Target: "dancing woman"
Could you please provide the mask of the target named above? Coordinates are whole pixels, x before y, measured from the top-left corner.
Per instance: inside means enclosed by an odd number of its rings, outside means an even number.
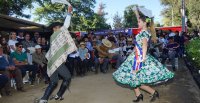
[[[135,45],[134,52],[131,53],[128,57],[121,65],[118,69],[118,70],[113,73],[113,78],[119,83],[128,85],[133,88],[136,96],[136,100],[133,100],[133,102],[138,102],[141,100],[143,100],[143,96],[140,91],[140,89],[142,89],[146,91],[152,95],[152,97],[150,100],[150,102],[152,102],[156,100],[156,98],[159,98],[159,92],[147,85],[159,83],[163,81],[166,81],[174,77],[174,73],[170,72],[168,69],[152,56],[148,54],[147,50],[148,44],[149,38],[150,40],[151,35],[148,31],[148,27],[152,28],[153,25],[151,25],[153,21],[152,20],[152,19],[147,16],[146,16],[140,12],[140,16],[139,14],[139,10],[138,7],[135,11],[136,17],[137,15],[138,24],[138,28],[141,29],[140,33],[136,35]],[[153,39],[156,37],[152,36],[152,40]],[[156,34],[151,34],[154,35]]]

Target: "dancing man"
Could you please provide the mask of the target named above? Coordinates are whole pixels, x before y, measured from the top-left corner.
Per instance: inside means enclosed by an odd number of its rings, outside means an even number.
[[[55,96],[54,95],[55,100],[60,100],[64,99],[62,97],[67,88],[69,88],[69,87],[71,80],[71,75],[68,69],[65,65],[65,62],[67,58],[67,55],[71,53],[76,50],[77,50],[77,48],[73,40],[68,31],[68,26],[69,28],[71,18],[72,6],[68,5],[68,13],[63,26],[62,25],[61,23],[57,22],[51,24],[50,26],[51,30],[53,30],[54,33],[51,35],[50,40],[50,48],[46,55],[46,57],[48,61],[47,68],[47,72],[50,78],[50,82],[47,88],[46,89],[44,94],[40,100],[39,103],[47,103],[49,98],[49,97],[55,88],[59,80],[59,76],[61,76],[63,80],[59,90]]]

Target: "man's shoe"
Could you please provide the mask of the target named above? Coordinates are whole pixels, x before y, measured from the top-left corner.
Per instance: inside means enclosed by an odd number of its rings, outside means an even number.
[[[48,101],[46,100],[42,100],[42,99],[38,102],[41,103],[48,103]]]
[[[57,94],[54,98],[56,100],[64,100],[64,98],[63,97],[59,97]]]

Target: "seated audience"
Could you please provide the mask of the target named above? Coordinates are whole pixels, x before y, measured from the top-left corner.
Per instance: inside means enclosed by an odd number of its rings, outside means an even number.
[[[18,31],[17,41],[21,43],[22,42],[24,41],[24,33],[20,31],[19,33]]]
[[[34,35],[34,36],[31,41],[34,41],[32,42],[37,43],[37,40],[40,36],[39,32],[35,32]]]
[[[28,60],[28,63],[32,65],[32,53],[34,52],[34,48],[36,44],[32,41],[31,42],[30,35],[31,34],[27,33],[25,35],[25,40],[22,42],[23,46],[23,47],[26,51],[27,56]]]
[[[26,74],[26,71],[29,71],[30,75],[30,78],[29,78],[32,86],[35,79],[37,69],[35,65],[29,65],[27,60],[27,56],[26,53],[22,52],[22,49],[23,47],[21,43],[16,43],[16,48],[17,48],[15,52],[11,53],[11,57],[13,58],[14,62],[14,63],[16,66],[17,67],[21,70],[22,76],[23,78]]]
[[[115,69],[116,69],[120,66],[123,61],[123,58],[122,57],[119,53],[119,49],[117,43],[118,42],[116,42],[114,37],[108,37],[108,39],[112,44],[112,48],[111,46],[110,50],[114,50],[115,52],[110,53],[109,51],[109,59],[113,60],[117,60],[116,61]]]
[[[49,45],[48,45],[45,37],[43,37],[42,36],[41,41],[42,52],[47,53],[47,52],[49,49]]]
[[[40,45],[37,45],[35,46],[36,52],[32,54],[33,60],[33,64],[37,66],[39,68],[39,72],[41,73],[38,73],[42,75],[43,78],[44,76],[45,82],[46,83],[48,83],[49,79],[48,75],[47,74],[47,59],[45,58],[45,54],[43,53]]]
[[[86,72],[89,68],[88,62],[90,58],[89,56],[89,52],[85,45],[86,45],[85,42],[81,42],[80,45],[79,50],[78,48],[79,55],[81,59],[81,66],[80,71],[80,75],[83,75],[81,76],[85,75]]]
[[[8,77],[10,77],[10,75],[15,75],[16,83],[18,92],[19,91],[24,91],[23,88],[23,84],[21,72],[18,68],[16,68],[13,61],[8,55],[4,54],[3,53],[3,49],[0,45],[0,65],[1,63],[0,68],[1,73],[2,73]],[[11,87],[10,82],[10,78],[8,78],[9,80],[9,82],[7,83],[5,87],[6,93],[8,95],[10,95],[10,89]]]
[[[74,51],[74,52],[68,55],[67,62],[67,67],[68,67],[70,72],[73,78],[74,74],[74,70],[76,70],[76,74],[79,75],[80,75],[80,71],[81,65],[80,64],[81,60],[79,56],[79,52],[78,51]]]
[[[99,58],[96,58],[95,61],[95,65],[96,73],[98,73],[98,66],[100,63],[100,71],[104,73],[106,73],[108,71],[109,57],[109,53],[108,52],[109,48],[113,47],[112,46],[112,43],[108,40],[107,39],[103,39],[102,42],[102,44],[94,47],[97,51],[98,53]]]
[[[0,43],[3,49],[3,53],[9,55],[10,53],[10,49],[7,42],[5,37],[2,37],[0,40],[1,40]]]
[[[8,45],[10,49],[10,53],[13,53],[16,49],[15,44],[18,43],[16,35],[16,32],[10,32],[10,37],[8,43]]]
[[[37,43],[35,44],[40,45],[41,45],[42,41],[42,38],[40,37],[37,38]]]

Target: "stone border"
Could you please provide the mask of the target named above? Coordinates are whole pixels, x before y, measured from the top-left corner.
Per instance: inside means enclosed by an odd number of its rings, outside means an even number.
[[[200,69],[198,69],[194,66],[192,65],[191,61],[189,61],[187,57],[184,57],[184,61],[187,67],[190,71],[193,77],[193,78],[195,81],[199,88],[200,90],[200,71],[199,73]]]

